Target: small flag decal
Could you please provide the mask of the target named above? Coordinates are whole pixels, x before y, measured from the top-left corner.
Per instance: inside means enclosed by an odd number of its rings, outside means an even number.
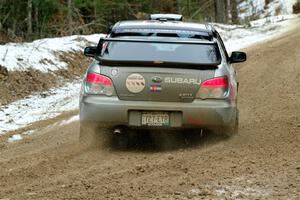
[[[161,92],[162,88],[162,86],[157,84],[153,85],[150,86],[150,91],[153,92]]]

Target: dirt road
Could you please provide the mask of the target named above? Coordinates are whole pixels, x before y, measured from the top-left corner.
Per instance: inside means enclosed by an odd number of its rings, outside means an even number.
[[[0,138],[0,199],[178,199],[300,199],[300,63],[300,19],[297,27],[278,39],[247,49],[249,59],[246,64],[236,66],[239,74],[240,84],[239,98],[240,118],[240,134],[228,140],[212,134],[201,137],[197,135],[186,137],[173,143],[167,138],[158,136],[154,139],[147,137],[134,139],[139,142],[127,149],[121,150],[112,147],[103,147],[88,149],[78,144],[78,122],[63,126],[55,126],[43,128],[75,113],[70,113],[55,119],[37,123],[33,128],[41,130],[19,142],[7,143],[5,137]]]

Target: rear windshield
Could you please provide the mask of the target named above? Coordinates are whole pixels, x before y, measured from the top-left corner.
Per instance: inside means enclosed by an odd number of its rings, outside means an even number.
[[[218,49],[216,45],[210,44],[187,44],[153,43],[127,42],[117,42],[113,41],[105,45],[106,47],[103,52],[102,58],[117,61],[128,61],[151,62],[162,62],[194,64],[212,65],[216,65],[220,63],[220,54]]]

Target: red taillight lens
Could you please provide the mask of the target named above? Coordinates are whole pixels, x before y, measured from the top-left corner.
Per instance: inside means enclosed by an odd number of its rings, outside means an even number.
[[[86,82],[87,81],[88,83],[97,84],[101,84],[107,86],[111,86],[112,84],[111,78],[110,80],[108,77],[101,75],[93,73],[89,73],[87,76]]]
[[[201,88],[205,87],[206,88],[228,88],[228,81],[227,77],[219,77],[217,78],[212,79],[205,81],[206,82],[202,83]]]
[[[209,98],[213,98],[217,99],[224,98],[227,96],[229,83],[227,77],[223,76],[225,77],[219,77],[207,80],[201,84],[200,88],[196,96],[196,98],[205,99]]]
[[[114,93],[114,89],[113,84],[111,79],[105,76],[99,74],[93,73],[89,73],[86,78],[85,85],[85,92],[88,94],[97,94],[101,95],[112,96]]]

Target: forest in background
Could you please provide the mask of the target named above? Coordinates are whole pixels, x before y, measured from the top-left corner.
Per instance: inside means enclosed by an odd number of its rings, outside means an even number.
[[[147,19],[150,13],[181,13],[187,21],[230,23],[239,24],[237,5],[246,0],[152,0],[0,0],[0,44],[7,42],[14,41],[18,42],[34,40],[39,38],[63,36],[75,34],[88,34],[106,32],[111,25],[120,20],[133,19]],[[253,20],[256,17],[252,16]],[[266,0],[268,3],[270,0]]]

